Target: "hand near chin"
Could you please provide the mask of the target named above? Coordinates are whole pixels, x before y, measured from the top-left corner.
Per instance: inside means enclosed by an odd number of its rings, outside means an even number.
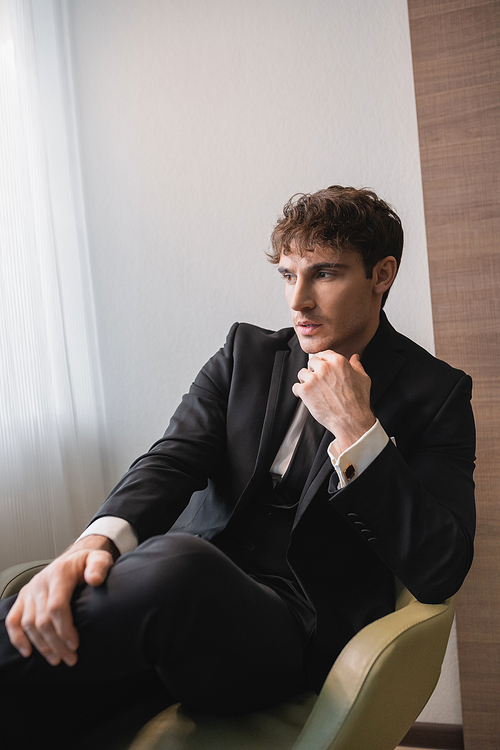
[[[341,451],[345,450],[358,440],[363,434],[375,424],[376,420],[370,406],[370,396],[371,380],[360,363],[359,355],[355,354],[348,360],[338,353],[329,350],[315,354],[309,361],[308,368],[301,369],[298,374],[298,382],[292,388],[294,394],[301,399],[315,419],[336,436]]]
[[[77,649],[79,645],[79,636],[73,622],[70,604],[75,588],[84,583],[95,586],[102,585],[114,561],[113,557],[114,545],[104,537],[93,535],[79,541],[34,577],[20,592],[5,621],[7,631],[12,645],[25,657],[31,655],[33,645],[52,666],[56,666],[62,661],[68,666],[73,666],[77,660]]]

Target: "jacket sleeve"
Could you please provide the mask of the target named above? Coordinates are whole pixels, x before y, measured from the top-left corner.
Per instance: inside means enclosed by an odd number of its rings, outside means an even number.
[[[347,521],[419,601],[431,603],[441,602],[456,592],[460,587],[472,563],[475,522],[473,470],[474,466],[475,434],[471,404],[471,379],[463,373],[440,407],[416,437],[401,450],[390,441],[382,452],[356,480],[331,496],[330,500]]]
[[[121,517],[128,521],[137,533],[139,543],[151,536],[166,533],[171,527],[185,508],[194,492],[205,488],[211,475],[219,466],[225,450],[227,402],[233,367],[233,347],[238,324],[231,327],[224,347],[215,354],[202,369],[175,412],[163,437],[153,445],[149,451],[137,459],[110,494],[92,520],[109,515]]]

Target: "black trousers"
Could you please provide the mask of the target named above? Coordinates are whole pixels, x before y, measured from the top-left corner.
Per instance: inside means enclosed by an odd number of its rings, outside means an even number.
[[[24,717],[31,715],[25,701],[39,709],[40,721],[55,726],[63,719],[63,731],[82,735],[88,728],[146,696],[154,707],[180,701],[189,709],[216,714],[231,714],[255,710],[272,705],[305,688],[304,655],[310,634],[291,604],[269,586],[255,580],[241,569],[211,543],[186,534],[171,533],[149,539],[134,551],[119,558],[102,587],[83,586],[75,594],[72,606],[76,626],[80,635],[79,660],[71,669],[63,664],[53,668],[36,652],[26,660],[9,643],[4,622],[15,596],[0,602],[0,709],[10,704],[12,712],[22,707]],[[39,731],[36,746],[43,747]],[[17,747],[23,746],[17,736]]]

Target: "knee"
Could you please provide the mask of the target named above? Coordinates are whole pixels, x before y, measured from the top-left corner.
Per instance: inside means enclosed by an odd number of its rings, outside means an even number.
[[[138,547],[134,552],[117,561],[115,574],[133,571],[144,594],[148,591],[161,593],[163,599],[178,596],[185,601],[194,589],[199,597],[201,591],[210,589],[210,582],[218,580],[216,573],[221,564],[222,553],[209,542],[198,537],[184,533],[176,532],[150,538]]]
[[[168,566],[173,561],[187,567],[196,566],[203,560],[206,564],[210,564],[210,560],[221,553],[211,543],[199,537],[183,532],[169,532],[169,533],[150,538],[140,545],[133,554],[150,559],[160,565]]]

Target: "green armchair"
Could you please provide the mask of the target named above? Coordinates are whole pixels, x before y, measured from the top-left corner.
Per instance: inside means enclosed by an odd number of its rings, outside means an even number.
[[[395,750],[428,700],[438,680],[454,614],[453,598],[439,605],[421,604],[406,589],[400,588],[396,611],[368,625],[347,644],[333,666],[319,696],[306,693],[271,709],[241,716],[224,718],[188,713],[178,704],[171,706],[146,723],[130,741],[120,746],[124,750],[257,750]],[[39,561],[26,565],[17,565],[0,574],[0,597],[11,596],[49,561]]]

